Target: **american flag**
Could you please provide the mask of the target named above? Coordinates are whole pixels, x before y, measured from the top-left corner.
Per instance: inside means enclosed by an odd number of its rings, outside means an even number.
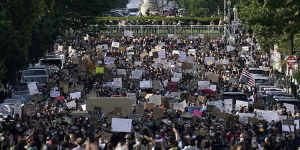
[[[254,87],[255,87],[255,81],[253,77],[248,71],[247,69],[244,69],[242,73],[242,78],[244,78],[245,79],[247,84],[249,85],[247,86]]]

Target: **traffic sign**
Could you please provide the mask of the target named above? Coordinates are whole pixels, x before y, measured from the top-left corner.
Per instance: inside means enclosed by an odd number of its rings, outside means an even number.
[[[287,64],[290,66],[296,65],[297,64],[297,60],[296,56],[291,56],[293,55],[289,56],[288,56],[286,60]]]

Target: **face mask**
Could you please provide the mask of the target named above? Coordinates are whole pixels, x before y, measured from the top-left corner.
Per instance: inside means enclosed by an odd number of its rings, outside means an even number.
[[[142,143],[140,141],[136,141],[136,144],[139,145]]]
[[[99,144],[99,147],[102,149],[104,149],[106,145],[104,142],[103,144]]]

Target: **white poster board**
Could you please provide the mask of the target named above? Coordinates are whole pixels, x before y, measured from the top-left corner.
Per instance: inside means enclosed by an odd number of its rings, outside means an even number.
[[[75,93],[70,93],[70,98],[73,99],[80,99],[81,97],[81,92],[73,92]]]
[[[210,85],[210,88],[209,89],[213,90],[211,91],[216,91],[217,89],[217,85]]]
[[[27,84],[29,91],[30,95],[34,95],[39,93],[39,90],[38,90],[36,82],[32,82]]]
[[[115,88],[122,88],[122,78],[114,78],[113,81],[113,85],[111,85]]]
[[[67,103],[66,104],[69,109],[76,108],[76,103],[73,99],[73,101],[71,101]]]
[[[108,44],[102,44],[101,47],[102,50],[107,50],[108,48]]]
[[[174,111],[175,110],[179,110],[183,112],[184,112],[185,107],[187,107],[187,105],[186,101],[184,101],[180,103],[174,103],[173,106]]]
[[[112,42],[112,47],[115,48],[119,48],[120,47],[120,43],[118,42]]]
[[[105,57],[104,60],[104,64],[114,64],[115,58],[111,57]]]
[[[241,113],[237,114],[239,115],[239,121],[243,123],[247,123],[246,124],[248,123],[248,118],[252,118],[256,116],[255,115],[254,113]]]
[[[124,36],[127,37],[133,37],[133,32],[128,30],[125,30],[124,32]]]
[[[210,81],[198,81],[198,88],[201,89],[206,89],[210,88]]]
[[[112,118],[112,121],[111,126],[112,132],[131,132],[132,124],[132,119],[128,119],[116,118]]]
[[[236,99],[235,110],[238,111],[241,109],[239,108],[246,107],[244,108],[248,109],[248,104],[249,106],[248,102],[237,100]]]
[[[152,88],[152,82],[149,80],[143,80],[145,81],[140,81],[140,88]]]
[[[137,70],[132,71],[132,79],[141,79],[143,74],[143,71],[141,70],[135,69]]]
[[[289,111],[293,114],[294,114],[295,108],[293,104],[284,103],[283,105],[286,107],[287,112],[289,112]]]
[[[224,99],[224,112],[227,113],[231,114],[232,112],[232,99]]]

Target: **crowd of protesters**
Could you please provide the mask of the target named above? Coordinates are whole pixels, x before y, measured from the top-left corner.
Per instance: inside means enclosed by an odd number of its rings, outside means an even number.
[[[268,67],[268,61],[261,52],[257,50],[256,41],[252,35],[241,31],[235,40],[236,48],[228,50],[227,46],[230,42],[225,38],[211,39],[204,37],[159,37],[154,35],[142,37],[93,37],[83,38],[80,33],[67,40],[58,40],[56,45],[63,45],[66,58],[70,58],[63,69],[51,74],[48,85],[42,91],[41,97],[33,99],[33,109],[24,111],[20,114],[1,119],[0,128],[0,149],[31,150],[109,150],[177,150],[181,149],[188,150],[294,150],[299,146],[299,132],[282,132],[282,122],[268,122],[261,120],[254,122],[249,121],[245,123],[239,120],[238,114],[244,112],[253,112],[253,110],[234,110],[221,118],[215,111],[208,110],[207,103],[219,100],[224,91],[241,91],[252,97],[255,93],[255,90],[239,82],[243,69],[251,65],[255,67],[261,66]],[[123,133],[111,131],[111,118],[99,112],[95,119],[80,106],[85,104],[88,97],[94,93],[98,97],[110,97],[114,96],[125,97],[130,93],[135,93],[136,105],[146,105],[150,101],[144,96],[149,93],[169,97],[178,103],[187,102],[186,107],[182,110],[175,110],[167,103],[163,103],[155,108],[146,108],[142,114],[137,114],[137,108],[133,107],[132,111],[127,118],[133,119],[131,132]],[[211,92],[201,91],[196,83],[200,80],[207,80],[216,85],[216,89]],[[81,91],[81,98],[76,101],[77,107],[70,109],[65,103],[72,101],[69,95],[74,90]],[[145,80],[158,81],[159,88],[141,88],[137,81]],[[122,87],[107,86],[107,83],[112,82],[113,77],[122,77]],[[54,87],[58,87],[63,100],[58,100],[50,96],[50,92]],[[188,106],[199,106],[203,108],[198,117],[189,112]],[[137,79],[132,77],[132,71],[137,69],[143,70],[142,76]],[[104,67],[105,71],[100,74],[95,73],[95,67]],[[174,81],[174,73],[183,73],[178,81]],[[243,45],[250,47],[246,54],[241,54]],[[176,88],[168,88],[168,82],[176,82]],[[115,58],[108,65],[105,61],[105,57]],[[277,108],[282,115],[287,114],[285,108]],[[156,108],[164,112],[159,117],[155,113]],[[118,69],[124,69],[126,73],[118,74]],[[165,55],[156,54],[164,48]],[[211,75],[217,75],[215,81],[211,80]],[[112,42],[119,42],[118,46],[112,46]],[[180,94],[177,96],[171,96],[173,92]],[[193,66],[183,67],[185,63]],[[290,116],[296,119],[298,115]],[[206,61],[207,57],[213,58]],[[72,52],[73,48],[77,52]],[[253,104],[257,101],[253,99]],[[199,100],[200,95],[203,99]]]

